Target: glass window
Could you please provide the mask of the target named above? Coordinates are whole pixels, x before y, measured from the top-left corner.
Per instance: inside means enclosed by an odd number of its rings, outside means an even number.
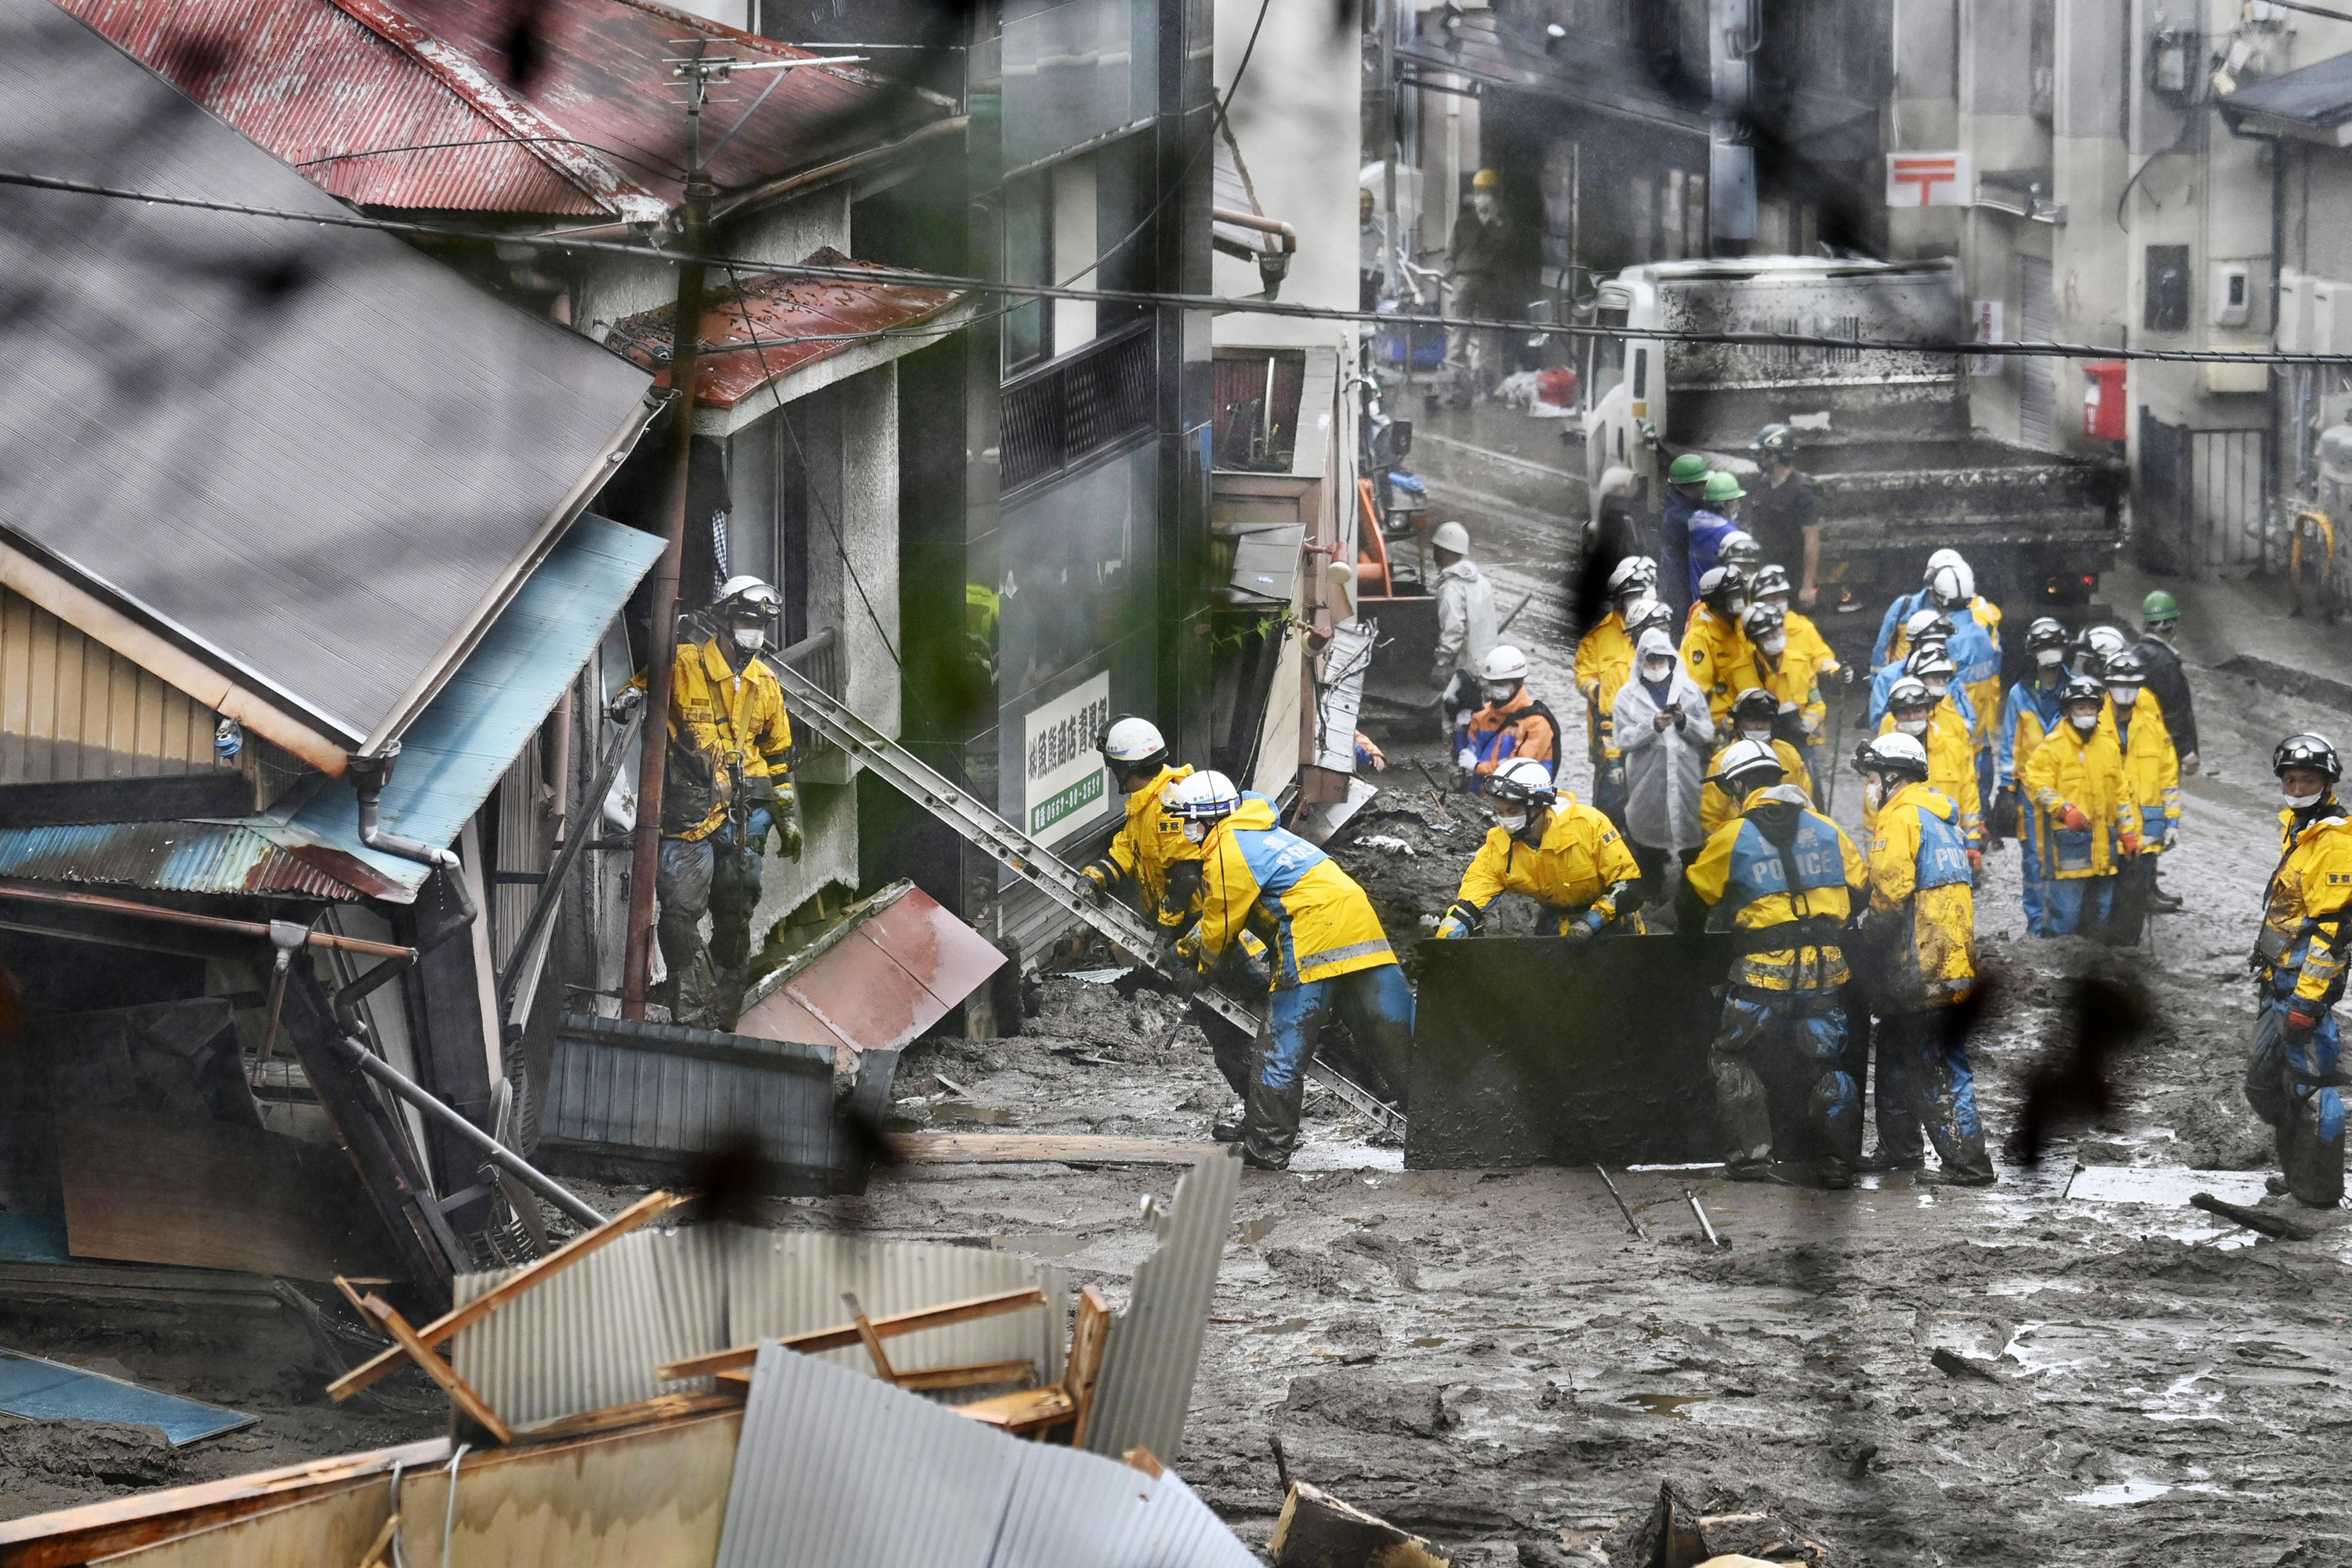
[[[1004,704],[1077,666],[1139,631],[1149,638],[1156,623],[1150,551],[1157,480],[1157,444],[1148,443],[1005,509],[999,535],[1001,613],[999,666]]]
[[[1047,275],[1053,253],[1048,178],[1042,171],[1006,182],[1003,191],[1003,275],[1007,282],[1043,285],[1052,281]],[[1003,368],[1006,375],[1051,356],[1053,351],[1048,302],[1035,301],[1009,310],[1003,321]]]

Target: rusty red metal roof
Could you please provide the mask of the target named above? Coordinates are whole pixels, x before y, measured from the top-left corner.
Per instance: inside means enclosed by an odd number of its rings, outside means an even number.
[[[648,222],[664,217],[667,205],[506,89],[467,56],[375,0],[60,0],[62,6],[327,191],[356,205],[380,207],[594,216]]]
[[[400,8],[572,133],[607,151],[671,173],[665,178],[631,164],[631,174],[675,203],[682,197],[686,119],[669,59],[693,51],[678,40],[701,37],[712,51],[747,60],[807,58],[812,54],[645,0],[403,0]],[[721,209],[775,181],[822,167],[853,153],[887,144],[951,115],[954,106],[938,96],[889,82],[854,65],[743,73],[715,91],[706,120],[705,148],[714,145],[750,110],[750,118],[709,165]],[[527,79],[518,80],[509,51],[520,25],[531,25],[539,62]]]
[[[913,325],[942,313],[965,297],[962,291],[890,281],[899,270],[856,260],[827,246],[803,258],[808,266],[862,268],[875,275],[873,283],[760,274],[744,279],[741,288],[717,290],[702,323],[697,371],[698,405],[730,409],[765,384],[848,348],[856,335]],[[625,319],[613,328],[605,346],[656,374],[656,385],[667,385],[673,340],[673,310],[662,307]]]
[[[903,885],[877,894],[865,910],[855,910],[809,954],[755,988],[734,1032],[758,1038],[865,1049],[899,1047],[916,1039],[974,991],[1007,961],[1004,954],[917,887]]]

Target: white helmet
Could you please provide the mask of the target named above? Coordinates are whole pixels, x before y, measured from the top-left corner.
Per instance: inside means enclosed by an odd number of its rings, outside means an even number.
[[[1171,784],[1161,799],[1164,813],[1182,820],[1212,823],[1232,814],[1240,805],[1240,794],[1231,780],[1220,772],[1206,771],[1195,773]]]
[[[1608,596],[1614,598],[1637,590],[1654,586],[1658,577],[1658,565],[1651,557],[1636,555],[1625,557],[1618,563],[1609,577],[1607,588]]]
[[[1761,547],[1754,537],[1743,531],[1734,530],[1723,536],[1717,547],[1717,558],[1722,563],[1750,569],[1762,562]]]
[[[1525,655],[1512,645],[1497,644],[1480,660],[1479,676],[1481,682],[1496,685],[1510,683],[1515,685],[1525,681],[1529,667]]]
[[[1759,770],[1768,769],[1785,777],[1785,766],[1776,750],[1768,742],[1741,740],[1726,746],[1717,757],[1709,780],[1732,792],[1735,780]]]
[[[1922,780],[1928,776],[1929,763],[1925,748],[1916,737],[1897,731],[1874,737],[1864,745],[1855,760],[1856,770],[1863,772],[1883,771],[1906,773]]]
[[[1106,763],[1115,769],[1124,766],[1131,769],[1156,755],[1164,755],[1167,748],[1160,731],[1147,720],[1127,715],[1113,721],[1105,731],[1098,745]]]
[[[1533,757],[1515,757],[1504,763],[1486,784],[1485,790],[1489,798],[1507,803],[1525,803],[1537,812],[1549,809],[1557,800],[1557,789],[1549,765]]]
[[[728,579],[722,585],[715,602],[723,606],[740,599],[763,615],[775,616],[783,608],[782,597],[778,590],[756,575],[738,574]]]
[[[1436,549],[1467,556],[1469,550],[1469,542],[1466,529],[1459,521],[1449,521],[1439,525],[1431,534],[1431,543]]]
[[[1936,604],[1946,608],[1959,608],[1971,603],[1975,595],[1972,572],[1962,563],[1955,564],[1949,563],[1937,567],[1928,580],[1927,592]]]
[[[1673,614],[1672,607],[1657,598],[1645,596],[1629,605],[1622,616],[1626,634],[1638,641],[1642,632],[1654,626],[1664,632],[1672,626]]]
[[[1965,570],[1968,565],[1958,551],[1945,547],[1935,552],[1928,558],[1922,578],[1923,584],[1931,584],[1938,571],[1947,567],[1958,567]]]

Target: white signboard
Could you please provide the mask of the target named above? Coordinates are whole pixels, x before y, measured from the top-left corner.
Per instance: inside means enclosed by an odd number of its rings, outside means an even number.
[[[1974,182],[1970,154],[1962,152],[1891,153],[1887,158],[1886,203],[1891,207],[1968,206],[1973,202]]]
[[[1977,300],[1972,303],[1972,341],[1979,342],[2004,342],[2004,302],[1998,300]],[[1970,374],[1977,376],[1999,375],[2004,363],[2002,356],[1972,355],[1969,362]]]
[[[1032,837],[1055,837],[1092,822],[1110,810],[1111,791],[1098,746],[1102,732],[1110,719],[1109,674],[1105,672],[1031,710],[1024,719],[1024,828]]]

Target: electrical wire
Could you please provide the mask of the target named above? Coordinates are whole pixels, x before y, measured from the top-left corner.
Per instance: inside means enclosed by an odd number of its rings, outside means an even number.
[[[827,266],[801,261],[719,255],[691,256],[677,250],[614,240],[519,234],[337,213],[300,212],[107,186],[17,171],[0,170],[0,184],[316,226],[618,255],[672,263],[698,258],[706,266],[829,281],[940,289],[1020,300],[1055,299],[1131,304],[1180,310],[1255,315],[1408,329],[1491,330],[1548,337],[1743,347],[1814,348],[1835,351],[1906,353],[1951,357],[2041,357],[2067,359],[2352,367],[2352,353],[2319,354],[2256,351],[2175,350],[2061,342],[1884,338],[1761,331],[1706,331],[1377,312],[1265,300],[1160,290],[1090,289],[1003,282],[907,268]]]

